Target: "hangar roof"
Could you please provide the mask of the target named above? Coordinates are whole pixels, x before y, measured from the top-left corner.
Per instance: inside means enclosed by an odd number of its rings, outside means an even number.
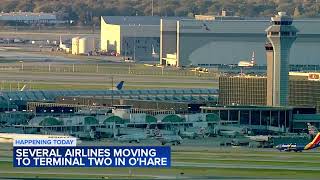
[[[103,16],[104,21],[109,24],[122,25],[134,25],[132,24],[139,25],[160,25],[160,17],[158,16]]]
[[[237,33],[256,34],[260,34],[265,35],[265,30],[271,25],[270,20],[226,20],[220,21],[216,20],[214,21],[210,21],[190,20],[184,19],[180,21],[182,31],[186,33],[195,32],[200,33],[198,32],[213,33]],[[299,30],[298,35],[311,35],[320,34],[320,19],[300,19],[298,20],[293,20],[293,25]],[[206,31],[204,27],[208,27]]]
[[[109,24],[120,25],[142,25],[156,25],[160,26],[160,19],[176,20],[187,19],[191,19],[188,17],[169,17],[151,16],[102,16],[103,20],[107,23]]]

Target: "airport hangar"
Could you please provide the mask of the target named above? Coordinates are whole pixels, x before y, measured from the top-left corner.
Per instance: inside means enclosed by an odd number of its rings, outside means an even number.
[[[241,60],[248,60],[254,50],[258,64],[266,64],[265,57],[265,51],[264,46],[267,39],[265,30],[270,24],[270,20],[211,20],[213,19],[206,20],[192,19],[170,20],[162,19],[160,25],[160,64],[165,64],[173,66],[188,66],[192,64],[199,66],[213,66],[219,64],[236,64]],[[319,51],[320,47],[320,21],[318,20],[306,19],[308,20],[294,20],[293,25],[299,29],[298,36],[291,50],[290,57],[290,64],[318,64]]]
[[[64,23],[67,21],[61,21],[57,19],[57,15],[54,13],[46,13],[40,12],[41,13],[28,12],[8,12],[10,13],[1,12],[0,15],[0,22],[6,22],[11,23],[16,25],[19,24],[51,24],[60,23]]]
[[[114,52],[119,55],[123,56],[127,59],[141,60],[143,61],[148,60],[159,61],[160,35],[160,16],[101,16],[101,40],[100,45],[101,51]],[[175,20],[182,19],[182,17],[166,17],[163,19],[168,19]]]

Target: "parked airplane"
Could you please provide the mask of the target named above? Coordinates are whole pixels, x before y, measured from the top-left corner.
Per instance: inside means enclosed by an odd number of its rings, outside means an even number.
[[[170,143],[173,145],[176,145],[181,144],[182,139],[181,136],[177,135],[177,132],[174,130],[161,130],[157,127],[154,129],[149,129],[148,132],[149,136],[154,138],[161,142],[162,146],[163,145]]]
[[[318,132],[317,134],[311,142],[307,144],[300,144],[300,145],[296,143],[286,144],[281,144],[276,146],[276,150],[277,149],[280,151],[289,151],[302,152],[304,150],[308,150],[316,148],[320,146],[319,144],[320,142],[320,133]]]
[[[197,133],[192,131],[179,131],[179,133],[178,134],[182,137],[180,138],[184,138],[195,139],[197,137]]]
[[[139,133],[137,134],[131,134],[127,135],[115,136],[116,139],[121,142],[127,142],[131,143],[133,142],[140,143],[140,141],[145,139],[148,137],[144,134],[139,134]]]
[[[134,142],[138,143],[142,140],[147,139],[147,134],[143,129],[137,128],[116,128],[115,125],[112,127],[113,135],[114,139],[121,142],[127,142],[131,143]],[[110,134],[110,131],[109,132]]]
[[[95,139],[95,132],[92,130],[88,131],[82,131],[71,133],[73,135],[81,140],[91,140]]]
[[[214,132],[219,135],[221,136],[228,137],[232,137],[241,136],[245,134],[247,134],[248,130],[246,127],[237,126],[231,125],[216,125],[214,129]]]
[[[162,135],[164,136],[156,137],[156,139],[160,141],[162,145],[164,145],[170,143],[173,145],[176,145],[181,144],[182,140],[182,138],[178,135]]]
[[[238,64],[239,67],[252,67],[256,65],[255,57],[255,53],[253,50],[251,61],[239,61]]]

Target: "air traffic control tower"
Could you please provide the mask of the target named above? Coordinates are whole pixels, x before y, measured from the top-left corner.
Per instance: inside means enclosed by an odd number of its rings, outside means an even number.
[[[288,105],[288,91],[289,69],[289,59],[290,49],[292,45],[296,38],[296,34],[298,31],[292,24],[293,19],[284,12],[279,12],[278,15],[271,18],[273,24],[266,29],[268,39],[272,45],[273,55],[273,60],[271,55],[267,56],[267,70],[268,68],[267,83],[268,85],[272,85],[271,89],[267,91],[268,105],[273,106],[284,106]],[[267,54],[268,54],[268,50],[272,50],[267,48]]]

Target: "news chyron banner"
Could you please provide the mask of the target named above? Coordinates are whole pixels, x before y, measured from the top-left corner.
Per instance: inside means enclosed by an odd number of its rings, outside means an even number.
[[[159,168],[163,167],[166,168],[171,167],[171,150],[169,146],[112,146],[108,147],[96,146],[76,146],[77,138],[38,138],[36,139],[15,139],[13,143],[14,148],[13,151],[13,166],[16,167],[155,167]]]

